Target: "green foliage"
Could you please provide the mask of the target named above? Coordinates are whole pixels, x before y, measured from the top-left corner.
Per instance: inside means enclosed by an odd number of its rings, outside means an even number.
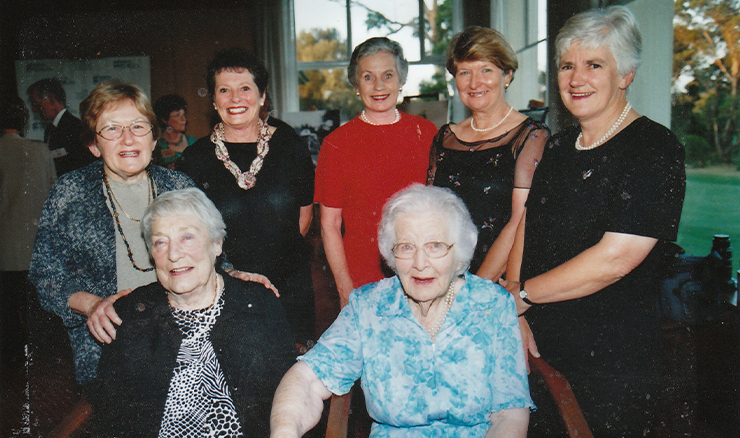
[[[712,164],[716,164],[720,161],[709,142],[704,137],[697,135],[690,134],[680,138],[686,150],[686,163],[693,166],[702,168]]]
[[[422,81],[419,86],[420,90],[420,94],[426,94],[433,93],[437,94],[441,93],[445,95],[449,95],[448,86],[446,79],[445,74],[441,72],[437,72],[433,74],[431,82],[427,81]]]
[[[740,150],[740,94],[737,86],[740,81],[740,0],[675,0],[673,76],[674,80],[688,73],[694,79],[687,87],[687,92],[674,94],[674,110],[678,101],[682,110],[682,117],[689,116],[685,110],[690,104],[690,127],[683,129],[685,133],[702,137],[712,146],[697,148],[695,152],[703,151],[707,157],[692,156],[698,162],[712,162],[718,159],[725,163],[736,161]],[[682,123],[674,123],[675,128]]]

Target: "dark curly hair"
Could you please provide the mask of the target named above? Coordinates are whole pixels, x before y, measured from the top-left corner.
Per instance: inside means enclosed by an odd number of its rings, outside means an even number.
[[[162,130],[165,130],[168,126],[166,122],[170,119],[170,114],[175,111],[184,110],[187,112],[187,101],[182,97],[175,94],[169,94],[161,97],[155,101],[153,108],[159,125]]]
[[[269,73],[261,60],[252,52],[246,49],[238,47],[228,48],[217,52],[207,68],[206,80],[209,94],[214,97],[215,91],[215,76],[225,70],[240,70],[244,69],[250,72],[261,96],[265,94],[269,81]]]

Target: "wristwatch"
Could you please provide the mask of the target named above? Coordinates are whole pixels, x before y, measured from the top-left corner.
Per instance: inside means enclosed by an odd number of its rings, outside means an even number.
[[[520,288],[519,295],[522,300],[523,301],[527,304],[531,306],[535,305],[535,303],[531,302],[528,298],[528,294],[524,288],[525,282],[526,281],[522,281],[520,284]]]

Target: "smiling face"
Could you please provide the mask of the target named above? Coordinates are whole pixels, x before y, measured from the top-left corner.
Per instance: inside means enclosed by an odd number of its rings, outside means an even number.
[[[97,134],[95,143],[89,146],[90,151],[97,157],[102,157],[106,174],[109,178],[123,182],[132,183],[139,181],[147,175],[144,171],[150,162],[152,153],[156,145],[152,132],[140,137],[133,135],[129,129],[124,129],[121,138],[114,140],[107,140]],[[96,132],[100,132],[103,128],[113,125],[128,127],[135,122],[150,123],[149,119],[140,112],[131,100],[126,99],[115,103],[103,110],[97,119]]]
[[[185,131],[187,122],[185,109],[179,109],[181,110],[172,111],[170,114],[169,119],[166,120],[166,124],[176,132],[180,132],[181,133]]]
[[[367,113],[376,113],[381,116],[390,113],[394,113],[401,85],[394,54],[385,51],[381,51],[373,55],[361,58],[357,65],[357,87],[355,91],[359,92]]]
[[[473,111],[484,112],[492,112],[500,104],[505,102],[505,93],[506,85],[512,80],[513,72],[506,73],[491,62],[482,60],[464,61],[458,62],[455,78],[457,88],[462,102]]]
[[[151,224],[152,234],[150,246],[158,280],[168,292],[172,304],[181,308],[197,308],[198,303],[204,302],[207,307],[210,303],[215,285],[215,261],[217,256],[221,254],[221,242],[212,242],[204,225],[197,219],[190,216],[175,215],[156,218]]]
[[[564,104],[571,113],[582,123],[600,119],[610,120],[614,113],[618,114],[624,106],[626,97],[624,90],[628,87],[634,76],[633,72],[621,77],[617,72],[617,63],[611,51],[605,46],[601,46],[595,49],[582,48],[579,43],[574,43],[569,49],[563,53],[560,59],[558,74],[558,82],[560,94]]]
[[[236,70],[223,70],[215,75],[215,93],[214,98],[217,111],[225,125],[231,128],[244,128],[254,125],[256,128],[261,105],[264,104],[265,96],[260,94],[252,74],[246,68]]]
[[[429,242],[443,242],[450,245],[454,244],[448,234],[448,227],[442,216],[435,212],[428,214],[409,214],[401,216],[397,219],[395,227],[396,237],[396,243],[410,243],[418,248],[413,258],[407,260],[401,259],[396,259],[396,271],[407,295],[417,302],[424,303],[444,298],[449,286],[456,276],[458,270],[462,268],[461,264],[455,262],[455,250],[454,246],[446,256],[435,259],[428,257],[422,247]]]

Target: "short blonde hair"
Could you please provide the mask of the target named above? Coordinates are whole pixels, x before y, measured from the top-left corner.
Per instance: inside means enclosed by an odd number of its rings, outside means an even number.
[[[81,137],[83,145],[87,146],[95,143],[96,139],[98,119],[103,112],[123,101],[127,100],[133,103],[141,114],[147,118],[152,127],[152,133],[154,140],[159,139],[160,131],[158,122],[149,99],[141,89],[135,85],[127,83],[114,79],[100,83],[80,104],[80,114],[84,127]]]
[[[518,68],[518,59],[513,49],[500,32],[493,29],[476,26],[470,26],[453,37],[448,48],[446,68],[455,77],[459,62],[468,61],[489,61],[507,74],[512,71],[512,81],[513,74]]]

